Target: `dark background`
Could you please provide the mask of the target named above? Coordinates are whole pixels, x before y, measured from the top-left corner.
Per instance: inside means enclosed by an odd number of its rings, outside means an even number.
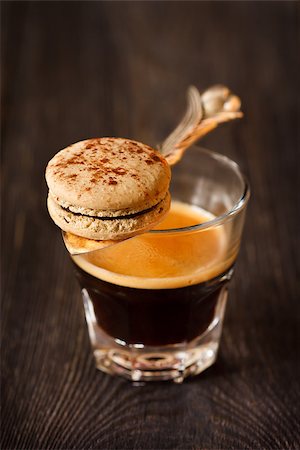
[[[2,2],[2,171],[3,189],[2,242],[3,269],[2,286],[2,449],[9,449],[201,449],[251,449],[300,448],[299,421],[299,231],[296,177],[299,166],[299,135],[296,128],[299,117],[299,87],[297,65],[299,50],[299,2]],[[47,162],[59,149],[84,138],[107,135],[129,137],[154,145],[163,139],[175,125],[185,109],[185,89],[191,84],[203,89],[217,82],[226,84],[242,98],[245,118],[241,121],[224,125],[203,140],[203,145],[233,158],[240,163],[250,180],[252,191],[243,244],[231,290],[218,362],[203,374],[180,385],[165,383],[136,387],[123,380],[103,374],[95,369],[78,288],[60,234],[48,216],[45,204],[47,192],[43,174]]]

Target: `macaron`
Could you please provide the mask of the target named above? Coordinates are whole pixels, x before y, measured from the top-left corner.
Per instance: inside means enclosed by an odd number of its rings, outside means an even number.
[[[118,240],[127,238],[151,229],[162,219],[169,209],[170,205],[169,185],[171,176],[171,170],[166,160],[158,151],[140,142],[122,138],[96,138],[78,142],[58,152],[49,162],[46,169],[46,180],[49,188],[48,203],[48,208],[51,218],[62,230],[85,238],[97,240]]]

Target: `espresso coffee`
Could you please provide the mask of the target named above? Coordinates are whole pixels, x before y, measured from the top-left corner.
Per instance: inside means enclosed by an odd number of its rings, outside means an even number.
[[[231,275],[236,252],[228,254],[226,232],[222,225],[209,227],[196,233],[187,229],[183,232],[159,232],[159,230],[167,230],[193,226],[214,219],[213,215],[197,207],[174,201],[168,214],[161,224],[157,226],[157,232],[142,235],[108,248],[83,255],[73,257],[80,285],[92,303],[97,326],[109,336],[126,344],[142,344],[152,346],[160,346],[188,342],[203,334],[213,321],[218,301]]]

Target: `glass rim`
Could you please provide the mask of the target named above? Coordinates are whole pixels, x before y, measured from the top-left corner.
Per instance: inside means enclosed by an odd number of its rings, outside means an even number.
[[[250,186],[247,178],[237,163],[228,157],[219,153],[205,148],[197,145],[193,145],[190,149],[196,149],[201,152],[205,153],[214,159],[232,168],[235,173],[239,176],[242,181],[244,185],[243,193],[238,200],[229,211],[217,216],[213,219],[197,224],[190,226],[178,228],[163,229],[151,230],[147,232],[150,234],[162,234],[183,233],[204,230],[208,229],[212,227],[221,225],[228,221],[242,211],[246,206],[250,197]]]

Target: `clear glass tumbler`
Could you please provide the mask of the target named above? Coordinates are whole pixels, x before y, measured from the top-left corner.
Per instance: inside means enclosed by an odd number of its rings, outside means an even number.
[[[167,229],[157,229],[107,248],[72,257],[82,292],[88,328],[97,368],[108,373],[120,375],[134,381],[171,380],[181,383],[186,376],[198,374],[213,364],[217,356],[227,298],[228,284],[232,276],[240,244],[246,207],[250,195],[248,183],[236,163],[224,156],[198,147],[191,147],[180,163],[173,167],[171,185],[172,203],[181,205],[184,211],[201,215],[203,219],[190,226],[178,227]]]

